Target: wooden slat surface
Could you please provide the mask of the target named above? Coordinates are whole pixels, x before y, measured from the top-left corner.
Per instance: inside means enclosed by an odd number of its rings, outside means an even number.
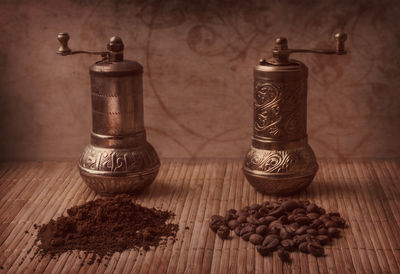
[[[32,162],[0,163],[0,260],[1,272],[102,273],[106,272],[127,273],[311,273],[400,273],[400,168],[398,160],[353,160],[345,161],[319,160],[320,168],[314,181],[307,190],[292,197],[298,199],[309,199],[331,211],[340,211],[351,227],[345,230],[343,238],[334,241],[334,245],[326,247],[327,257],[316,258],[302,253],[291,253],[293,264],[282,264],[277,256],[263,258],[259,256],[252,245],[234,236],[232,240],[222,242],[207,226],[212,214],[223,214],[228,208],[238,208],[250,204],[279,198],[259,194],[248,184],[241,170],[242,160],[163,160],[159,175],[153,185],[134,199],[142,205],[174,211],[176,215],[174,222],[179,223],[178,242],[146,252],[131,250],[113,256],[108,264],[81,265],[82,260],[78,256],[84,257],[83,252],[65,253],[57,259],[40,258],[29,251],[35,241],[33,223],[42,224],[65,213],[67,208],[99,197],[82,182],[74,162]]]

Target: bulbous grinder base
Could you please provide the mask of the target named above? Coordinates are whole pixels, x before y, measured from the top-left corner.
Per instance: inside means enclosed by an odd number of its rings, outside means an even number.
[[[281,195],[289,195],[304,189],[311,183],[318,169],[318,165],[314,154],[310,146],[307,145],[301,148],[285,150],[272,150],[258,149],[252,146],[246,156],[243,171],[250,184],[259,192],[264,194]]]
[[[78,166],[81,176],[87,185],[97,193],[103,196],[111,196],[123,193],[138,193],[151,184],[155,179],[159,171],[160,165],[160,161],[153,147],[147,142],[143,145],[130,149],[113,149],[97,147],[90,145],[86,147],[79,161]]]

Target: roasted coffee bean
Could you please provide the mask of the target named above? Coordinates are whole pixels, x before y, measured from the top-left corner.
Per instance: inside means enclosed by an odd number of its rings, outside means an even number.
[[[295,247],[299,246],[299,244],[306,241],[306,238],[304,236],[306,235],[297,235],[293,237],[293,242],[294,246],[297,246]]]
[[[287,231],[288,232],[292,235],[290,236],[294,235],[294,234],[298,227],[298,224],[296,223],[295,223],[288,225],[284,225],[284,227]]]
[[[294,236],[292,240],[293,242],[293,247],[296,248],[297,248],[300,243],[301,243],[299,239]]]
[[[269,230],[267,225],[259,225],[258,227],[257,225],[256,232],[256,233],[262,236],[266,236]]]
[[[321,235],[327,235],[328,234],[328,230],[325,228],[322,228],[318,229],[318,234]]]
[[[319,213],[320,215],[324,215],[326,212],[324,208],[319,208]]]
[[[273,227],[269,229],[271,234],[276,235],[280,235],[280,228],[279,228],[276,226]]]
[[[340,217],[340,214],[336,212],[332,212],[328,214],[330,217],[335,216],[336,217]]]
[[[259,245],[263,242],[264,238],[264,237],[258,234],[252,234],[249,239],[250,242],[255,245]]]
[[[305,201],[301,201],[301,203],[303,206],[304,207],[308,207],[306,206],[310,205],[310,201],[308,200],[303,200]]]
[[[315,204],[311,203],[313,204],[309,204],[306,208],[306,212],[309,213],[319,213],[319,207]]]
[[[340,237],[340,231],[339,229],[334,227],[330,227],[329,229],[328,227],[328,235],[332,238],[336,238]]]
[[[318,257],[324,255],[324,250],[322,246],[318,244],[313,243],[309,243],[308,246],[308,252],[312,254],[314,256]]]
[[[220,226],[221,225],[211,222],[210,221],[209,227],[210,227],[212,231],[216,232]]]
[[[318,235],[318,233],[316,229],[310,228],[306,230],[307,234],[312,235]]]
[[[226,226],[220,226],[217,231],[217,235],[222,239],[227,239],[229,236],[230,229]]]
[[[238,211],[237,214],[239,216],[245,216],[245,217],[249,216],[248,210],[246,210],[242,209]]]
[[[257,212],[259,212],[257,210],[253,209],[249,209],[248,211],[249,215],[252,215],[256,213]]]
[[[332,215],[331,220],[335,222],[337,227],[343,228],[345,227],[346,221],[342,218],[338,216],[333,216]]]
[[[306,242],[301,242],[298,247],[299,250],[304,253],[308,253],[309,252],[308,247],[308,243]]]
[[[238,218],[237,217],[237,215],[231,213],[227,213],[224,218],[225,222],[229,222],[230,220]]]
[[[289,222],[293,223],[296,216],[297,215],[291,214],[289,216],[288,214],[288,218],[287,216]]]
[[[276,239],[278,239],[279,242],[279,237],[278,235],[270,234],[271,235],[266,236],[262,244],[263,245],[267,245],[271,242]]]
[[[301,226],[297,223],[291,223],[289,226],[295,231],[296,230]]]
[[[276,220],[274,221],[269,224],[269,228],[272,229],[274,227],[278,228],[279,230],[283,227],[282,223],[278,220]]]
[[[284,224],[288,224],[289,222],[288,218],[286,218],[288,217],[284,215],[282,216],[278,219],[280,223]]]
[[[265,244],[266,248],[267,248],[271,251],[277,250],[276,249],[278,246],[280,242],[279,239],[275,239],[273,240],[266,245]]]
[[[315,229],[323,228],[324,227],[324,223],[319,219],[315,219],[317,220],[313,220],[310,226],[311,227]]]
[[[267,207],[271,204],[270,203],[269,201],[266,201],[262,202],[261,206],[263,207]]]
[[[227,214],[236,214],[237,213],[236,209],[229,209],[227,212]]]
[[[319,240],[316,238],[316,236],[308,234],[306,234],[306,240],[309,244],[310,243],[320,244]]]
[[[252,204],[250,207],[251,210],[256,210],[256,211],[261,208],[261,205],[259,204]]]
[[[224,222],[224,217],[219,215],[212,215],[211,218],[211,222],[220,222],[218,221]]]
[[[306,234],[306,241],[309,243],[314,243],[319,244],[319,241],[316,237],[316,236],[308,234]]]
[[[325,223],[331,220],[330,216],[327,214],[323,214],[325,215],[321,215],[319,219],[320,220],[324,223]]]
[[[310,219],[309,217],[305,216],[296,216],[294,220],[295,220],[296,223],[303,224],[309,224],[311,220]]]
[[[264,217],[268,215],[269,211],[266,207],[262,207],[258,210],[258,214],[259,213],[261,217]]]
[[[237,219],[237,221],[239,224],[246,223],[247,217],[243,215],[241,217],[240,215]]]
[[[290,212],[295,209],[299,207],[299,206],[298,202],[289,200],[287,201],[282,202],[281,206],[280,206],[283,211]]]
[[[305,234],[307,230],[308,228],[309,230],[309,226],[305,225],[304,225],[300,227],[295,231],[296,236],[297,235]]]
[[[325,245],[329,243],[330,239],[327,235],[320,235],[316,236],[316,237],[319,241],[321,245]]]
[[[308,213],[307,216],[308,217],[312,220],[318,219],[320,216],[320,214],[318,213]]]
[[[280,261],[286,262],[290,261],[290,256],[289,252],[282,248],[280,248],[277,253],[279,257],[282,260]]]
[[[246,222],[251,224],[256,225],[260,224],[260,222],[255,217],[251,216],[249,216],[248,218],[247,216]]]
[[[255,218],[258,219],[262,217],[263,217],[258,211],[253,214],[251,215]]]
[[[303,208],[297,208],[293,210],[292,213],[293,214],[295,215],[300,214],[306,214],[306,210]]]
[[[214,232],[216,232],[220,226],[225,225],[225,221],[223,217],[218,215],[213,215],[212,217],[211,215],[211,220],[209,226]]]
[[[309,237],[309,235],[305,234],[301,235],[297,235],[297,237],[302,241],[300,242],[306,241]]]
[[[286,240],[282,240],[280,243],[280,244],[284,249],[289,250],[293,250],[294,246],[294,244],[293,240],[289,239],[284,239]]]
[[[268,256],[270,254],[270,250],[265,246],[259,245],[256,248],[256,249],[260,255],[261,254],[263,256]]]
[[[268,225],[272,222],[276,220],[276,218],[272,216],[265,216],[267,217],[263,217],[258,220],[263,224]]]
[[[238,221],[234,219],[231,220],[227,223],[229,224],[227,224],[230,229],[233,230],[239,225]]]
[[[330,227],[339,227],[339,223],[333,220],[332,220],[328,222],[324,225],[329,228]]]
[[[280,230],[280,234],[279,234],[281,238],[281,239],[285,240],[283,239],[287,239],[291,237],[291,234],[287,231],[285,227],[282,227]]]
[[[246,241],[249,241],[249,239],[252,234],[253,233],[249,232],[242,234],[241,232],[241,238]]]
[[[268,225],[269,223],[270,222],[266,221],[266,217],[262,217],[257,220],[261,223],[260,224],[264,225]]]
[[[269,216],[273,216],[277,218],[278,218],[284,214],[284,212],[280,207],[278,208],[277,208],[269,212]]]
[[[224,217],[218,215],[214,215],[212,216],[211,217],[210,226],[213,230],[213,227],[216,228],[214,227],[219,228],[217,227],[225,224],[225,222]]]
[[[272,201],[271,203],[270,201],[270,207],[274,209],[278,208],[278,206],[279,208],[281,203],[276,201]]]
[[[251,224],[247,224],[241,229],[240,233],[241,235],[247,233],[251,233],[251,234],[255,233],[255,228],[257,228],[253,225]]]
[[[235,234],[238,236],[240,236],[240,230],[241,230],[239,226],[237,226],[234,230]]]

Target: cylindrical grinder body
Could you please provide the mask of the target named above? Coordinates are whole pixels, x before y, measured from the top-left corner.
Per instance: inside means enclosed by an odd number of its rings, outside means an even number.
[[[146,133],[144,128],[142,79],[143,69],[139,63],[125,60],[116,62],[104,61],[97,62],[90,67],[92,112],[92,121],[91,144],[85,148],[78,165],[81,175],[87,184],[97,192],[103,195],[114,195],[120,193],[127,193],[139,191],[153,182],[159,170],[160,162],[155,150],[146,140]]]
[[[254,119],[252,145],[246,156],[243,170],[246,177],[252,186],[258,191],[269,194],[287,195],[303,189],[309,185],[313,179],[318,168],[315,156],[307,141],[307,79],[308,71],[306,66],[299,61],[291,60],[290,64],[280,65],[274,65],[266,62],[254,67]]]

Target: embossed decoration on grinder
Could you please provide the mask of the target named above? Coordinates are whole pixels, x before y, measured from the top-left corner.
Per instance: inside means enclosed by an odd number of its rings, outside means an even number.
[[[85,149],[79,161],[78,166],[81,176],[89,187],[102,195],[113,195],[121,193],[129,193],[138,192],[153,182],[159,170],[160,164],[159,157],[151,144],[147,142],[144,125],[142,76],[143,68],[139,63],[123,59],[123,53],[124,45],[120,37],[113,36],[107,46],[108,51],[102,52],[72,51],[68,46],[69,35],[61,32],[58,36],[60,47],[57,53],[63,56],[82,53],[100,55],[104,58],[90,67],[92,114],[92,123],[91,142]]]
[[[332,54],[342,55],[346,53],[343,45],[348,36],[342,32],[335,35],[336,45],[336,50],[321,50],[289,49],[287,39],[282,37],[276,39],[272,54],[272,58],[268,60],[262,59],[254,69],[254,119],[252,145],[246,156],[243,171],[248,181],[257,191],[267,194],[287,195],[306,188],[312,181],[318,169],[316,158],[307,140],[307,83],[308,69],[301,61],[289,59],[289,54],[298,52],[307,53]]]

